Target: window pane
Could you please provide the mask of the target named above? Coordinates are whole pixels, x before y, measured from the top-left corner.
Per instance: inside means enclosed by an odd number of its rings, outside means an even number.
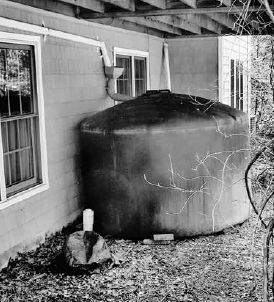
[[[146,74],[146,59],[144,58],[135,57],[134,59],[135,69],[135,95],[138,96],[146,92],[146,81],[147,83]]]
[[[22,110],[23,114],[29,113],[33,111],[31,107],[31,97],[27,95],[23,95],[21,96],[22,106]]]
[[[10,165],[11,175],[11,185],[16,183],[20,181],[21,180],[20,171],[20,160],[19,153],[17,152],[13,153],[12,152],[9,156]]]
[[[34,177],[34,168],[33,147],[31,141],[31,118],[29,119],[24,119],[16,121],[10,121],[2,124],[2,132],[3,146],[6,145],[4,148],[5,173],[7,186],[10,186],[19,182],[21,182]]]
[[[10,115],[19,115],[20,113],[20,98],[19,77],[19,65],[18,50],[11,49],[7,49],[7,81],[8,97],[10,108]]]
[[[31,123],[30,119],[23,119],[18,121],[19,123],[19,128],[20,144],[20,148],[26,147],[30,147],[31,145]]]
[[[8,94],[6,82],[6,75],[7,77],[6,68],[6,49],[0,49],[0,115],[2,116],[6,116],[9,114],[8,107]]]
[[[4,156],[4,166],[5,178],[6,186],[10,186],[11,182],[10,180],[9,165],[9,155],[7,154],[5,155]]]
[[[2,141],[3,151],[5,154],[8,150],[8,146],[7,133],[7,123],[3,122],[1,125],[2,137]]]
[[[34,175],[33,166],[33,162],[31,149],[21,150],[20,154],[22,165],[21,174],[22,172],[22,180],[26,180],[33,177]]]
[[[1,123],[3,145],[4,157],[4,164],[6,184],[7,188],[11,188],[7,191],[9,196],[29,186],[38,182],[38,167],[36,164],[36,154],[38,146],[36,146],[37,142],[34,135],[36,131],[34,128],[37,123],[35,121],[36,117],[29,117],[31,118],[26,118],[4,122]]]
[[[239,86],[240,94],[240,110],[243,110],[243,96],[244,98],[243,89],[243,64],[244,63],[240,62],[240,88]]]
[[[235,89],[234,91],[235,87],[234,85],[235,77],[235,61],[233,60],[231,60],[231,93],[230,91],[231,95],[231,107],[234,107],[235,105],[234,99]]]
[[[239,82],[240,76],[239,78],[240,67],[239,60],[237,60],[236,63],[236,108],[239,109],[240,109],[240,91],[239,86],[240,88]]]
[[[33,112],[32,99],[32,94],[31,67],[31,55],[30,50],[20,49],[13,49],[0,48],[0,110],[1,116],[12,116],[19,115]]]
[[[119,67],[125,68],[123,73],[117,80],[117,93],[124,94],[122,95],[127,95],[131,96],[132,94],[132,77],[131,58],[128,56],[117,56],[116,59],[116,65]]]
[[[17,125],[17,121],[15,120],[11,121],[10,120],[7,124],[8,128],[8,133],[7,137],[8,143],[8,151],[12,151],[18,148],[19,148],[18,133]]]
[[[28,50],[20,50],[19,55],[19,73],[20,87],[20,91],[22,106],[22,113],[26,114],[27,113],[31,113],[33,112],[31,98],[32,98],[31,91],[31,64],[30,51]]]
[[[2,90],[0,87],[0,115],[4,117],[7,116],[8,116],[9,112],[8,114],[8,91]]]

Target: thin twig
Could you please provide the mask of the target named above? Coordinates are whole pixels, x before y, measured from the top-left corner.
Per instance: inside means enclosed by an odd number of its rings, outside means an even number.
[[[268,268],[269,254],[269,248],[270,240],[273,235],[274,222],[274,218],[272,218],[267,228],[267,232],[265,241],[263,249],[263,302],[269,302],[268,284],[269,278]]]
[[[264,146],[261,150],[257,152],[248,165],[245,172],[245,184],[248,197],[253,209],[257,216],[259,215],[259,212],[256,207],[252,197],[250,187],[248,181],[248,174],[251,168],[254,164],[265,151],[270,145],[274,143],[274,139],[272,139],[269,143]],[[267,226],[261,218],[259,218],[262,224],[266,229],[267,227]]]

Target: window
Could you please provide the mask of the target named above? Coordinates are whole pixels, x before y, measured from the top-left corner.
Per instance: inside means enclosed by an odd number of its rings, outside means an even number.
[[[233,58],[230,62],[230,68],[231,78],[230,76],[231,82],[230,87],[231,93],[230,98],[231,96],[231,106],[240,110],[244,110],[243,101],[244,95],[243,91],[244,87],[243,82],[243,64],[244,63],[239,60],[235,60]]]
[[[123,73],[117,80],[117,93],[123,94],[124,95],[128,95],[132,96],[133,95],[132,90],[132,73],[131,58],[128,56],[121,56],[117,55],[116,60],[116,66],[124,68],[124,72]]]
[[[121,94],[135,97],[145,93],[148,88],[148,53],[144,52],[134,51],[122,49],[117,49],[116,47],[114,57],[114,64],[119,67],[123,67],[124,71],[122,75],[117,79],[116,84],[116,91]]]
[[[43,183],[42,158],[46,157],[40,140],[42,131],[39,110],[36,71],[35,52],[34,45],[6,43],[1,41],[1,31],[0,33],[0,124],[1,128],[0,139],[0,170],[0,181],[1,197],[0,201],[5,201],[10,197]]]

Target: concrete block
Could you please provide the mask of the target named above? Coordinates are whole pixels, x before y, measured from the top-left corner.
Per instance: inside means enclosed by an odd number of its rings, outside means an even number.
[[[174,240],[174,234],[154,234],[153,237],[154,240],[157,241],[167,241]]]

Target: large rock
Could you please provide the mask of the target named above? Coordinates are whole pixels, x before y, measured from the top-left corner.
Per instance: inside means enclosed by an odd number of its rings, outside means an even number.
[[[69,235],[69,236],[66,242],[65,249],[65,256],[67,264],[72,267],[77,267],[85,265],[100,264],[112,259],[112,256],[110,250],[107,245],[103,237],[96,233],[91,231],[78,231]]]

